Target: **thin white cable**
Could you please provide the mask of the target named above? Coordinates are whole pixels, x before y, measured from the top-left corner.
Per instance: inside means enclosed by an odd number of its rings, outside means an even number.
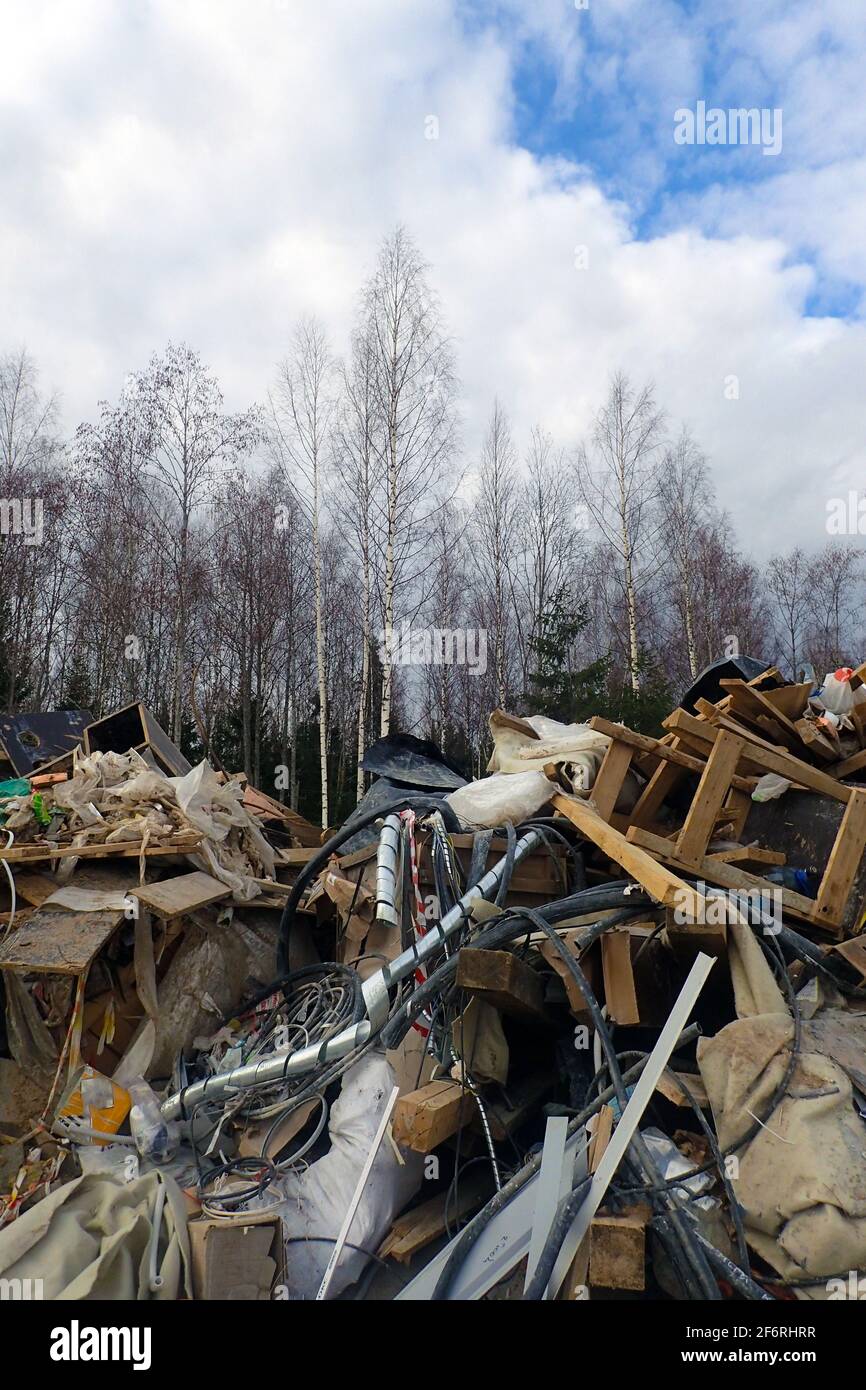
[[[10,917],[4,933],[4,939],[10,933],[15,918],[17,903],[17,898],[14,879],[8,863],[4,858],[3,865],[9,882],[11,897],[11,902]],[[14,833],[10,830],[5,830],[8,837],[6,848],[8,851],[14,843]]]

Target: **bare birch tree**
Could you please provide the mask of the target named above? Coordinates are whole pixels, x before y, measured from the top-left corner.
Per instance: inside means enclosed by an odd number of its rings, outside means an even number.
[[[689,673],[693,680],[700,670],[695,602],[699,537],[712,512],[713,501],[706,460],[688,430],[684,427],[674,445],[665,451],[659,475],[659,498],[660,526],[674,579],[674,601],[681,618]]]
[[[592,437],[591,453],[584,448],[578,454],[578,479],[582,499],[604,542],[616,556],[627,625],[627,663],[632,692],[640,693],[641,644],[639,630],[639,591],[658,573],[659,555],[650,526],[652,509],[657,493],[657,456],[663,429],[663,414],[656,406],[653,388],[648,385],[637,391],[621,371],[611,381],[608,397],[597,418]]]
[[[487,618],[492,637],[496,700],[499,707],[506,707],[508,691],[506,649],[514,591],[514,583],[518,546],[518,486],[516,474],[516,456],[508,420],[498,400],[494,401],[483,443],[477,482],[477,492],[472,511],[472,529],[475,540],[475,563],[485,587]]]
[[[343,398],[337,434],[336,464],[341,490],[333,501],[340,531],[344,529],[346,512],[350,514],[348,530],[360,566],[361,600],[360,618],[361,660],[357,707],[356,796],[359,801],[364,794],[365,782],[362,764],[366,748],[371,688],[373,578],[375,541],[373,515],[376,468],[375,440],[380,427],[374,376],[374,354],[370,336],[363,326],[352,334],[350,363],[342,372]]]
[[[294,332],[289,354],[279,366],[276,385],[270,396],[273,447],[275,455],[289,482],[304,501],[310,519],[314,583],[321,803],[321,824],[324,829],[329,825],[328,753],[328,696],[326,674],[321,522],[322,495],[335,407],[335,366],[322,325],[314,318],[305,318],[299,322]]]
[[[452,349],[444,334],[439,306],[427,282],[426,266],[406,231],[400,226],[382,244],[375,270],[365,290],[364,319],[372,356],[372,376],[379,427],[375,440],[379,476],[377,492],[383,557],[382,610],[384,633],[380,733],[389,733],[393,687],[393,662],[390,638],[395,629],[396,603],[400,592],[415,580],[425,561],[422,553],[434,514],[442,504],[443,485],[450,469],[455,443],[454,378]]]
[[[767,586],[775,602],[777,639],[792,678],[797,679],[803,656],[804,627],[810,610],[810,569],[808,557],[800,547],[796,547],[787,554],[771,556],[767,570]]]
[[[184,674],[191,665],[188,647],[191,579],[211,536],[193,533],[194,519],[210,499],[220,469],[235,464],[258,445],[261,421],[255,408],[239,414],[224,414],[222,394],[216,380],[191,347],[169,344],[163,356],[154,355],[145,371],[130,375],[116,409],[103,404],[100,425],[95,431],[85,427],[79,433],[79,451],[99,463],[117,488],[117,503],[133,524],[143,527],[155,545],[169,554],[175,589],[170,733],[179,742],[187,692]]]
[[[831,542],[813,557],[809,567],[810,614],[806,630],[806,641],[811,660],[817,667],[816,673],[819,679],[828,671],[849,661],[860,662],[858,641],[863,637],[856,629],[862,610],[861,588],[864,570],[864,551],[858,547]]]

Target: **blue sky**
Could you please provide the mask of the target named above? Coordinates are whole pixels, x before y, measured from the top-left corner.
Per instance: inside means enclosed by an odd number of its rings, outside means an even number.
[[[106,0],[0,0],[0,47],[5,59],[0,101],[0,349],[27,344],[47,385],[61,391],[64,424],[71,430],[170,338],[191,342],[216,369],[232,407],[263,399],[299,315],[318,314],[338,354],[345,352],[360,290],[384,234],[402,221],[422,248],[457,348],[465,460],[472,467],[495,395],[511,417],[519,452],[540,424],[568,455],[586,438],[614,370],[653,383],[673,434],[687,422],[711,459],[720,499],[755,554],[789,543],[822,544],[827,499],[866,482],[864,415],[866,244],[866,5],[840,0],[618,0],[482,0],[153,0],[134,6]],[[782,151],[675,144],[674,112],[700,102],[723,108],[782,108]]]
[[[857,93],[864,55],[864,18],[855,8],[793,2],[760,6],[687,0],[660,4],[608,4],[587,0],[587,8],[576,10],[572,0],[558,0],[542,6],[536,24],[515,23],[517,6],[466,4],[461,15],[470,34],[492,24],[513,47],[513,139],[541,158],[562,157],[586,166],[608,195],[627,203],[634,237],[646,241],[674,227],[698,223],[712,230],[712,209],[733,194],[766,204],[774,202],[785,182],[820,169],[827,173],[864,155],[866,123]],[[764,108],[779,112],[784,137],[779,155],[765,155],[757,145],[707,145],[697,153],[674,143],[674,111],[681,106],[694,109],[700,100],[709,108]],[[791,219],[786,227],[791,257],[811,267],[816,279],[804,305],[807,314],[856,317],[862,307],[862,279],[838,273],[813,229]],[[803,134],[829,114],[824,148]],[[831,94],[838,81],[838,102]]]

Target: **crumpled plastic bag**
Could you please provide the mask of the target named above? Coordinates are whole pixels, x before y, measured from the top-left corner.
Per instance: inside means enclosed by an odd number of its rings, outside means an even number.
[[[790,789],[791,781],[775,773],[768,773],[760,777],[751,795],[752,800],[759,803],[766,802],[780,797]]]
[[[203,761],[183,776],[167,779],[180,809],[188,821],[206,837],[196,851],[196,856],[204,859],[208,871],[232,889],[236,899],[244,901],[259,895],[261,889],[251,880],[246,854],[242,851],[239,836],[243,839],[244,849],[252,853],[261,864],[263,877],[273,877],[276,862],[274,852],[242,803],[243,792],[239,782],[221,782],[207,762]]]
[[[519,824],[540,810],[558,789],[540,770],[512,773],[496,773],[491,776],[468,783],[447,796],[446,801],[465,825],[477,828],[492,828],[502,826],[509,822]]]

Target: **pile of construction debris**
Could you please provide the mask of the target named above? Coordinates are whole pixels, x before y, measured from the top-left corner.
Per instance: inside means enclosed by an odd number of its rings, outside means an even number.
[[[347,822],[322,845],[315,827],[241,778],[190,765],[140,704],[96,722],[84,712],[6,718],[0,827],[5,833],[0,909],[0,1276],[47,1278],[46,1298],[229,1298],[572,1299],[620,1293],[677,1299],[823,1299],[866,1260],[866,664],[828,674],[822,686],[788,683],[775,668],[730,661],[708,668],[654,738],[599,717],[577,726],[494,711],[489,776],[470,783],[429,743],[393,734],[367,751],[373,785]]]

